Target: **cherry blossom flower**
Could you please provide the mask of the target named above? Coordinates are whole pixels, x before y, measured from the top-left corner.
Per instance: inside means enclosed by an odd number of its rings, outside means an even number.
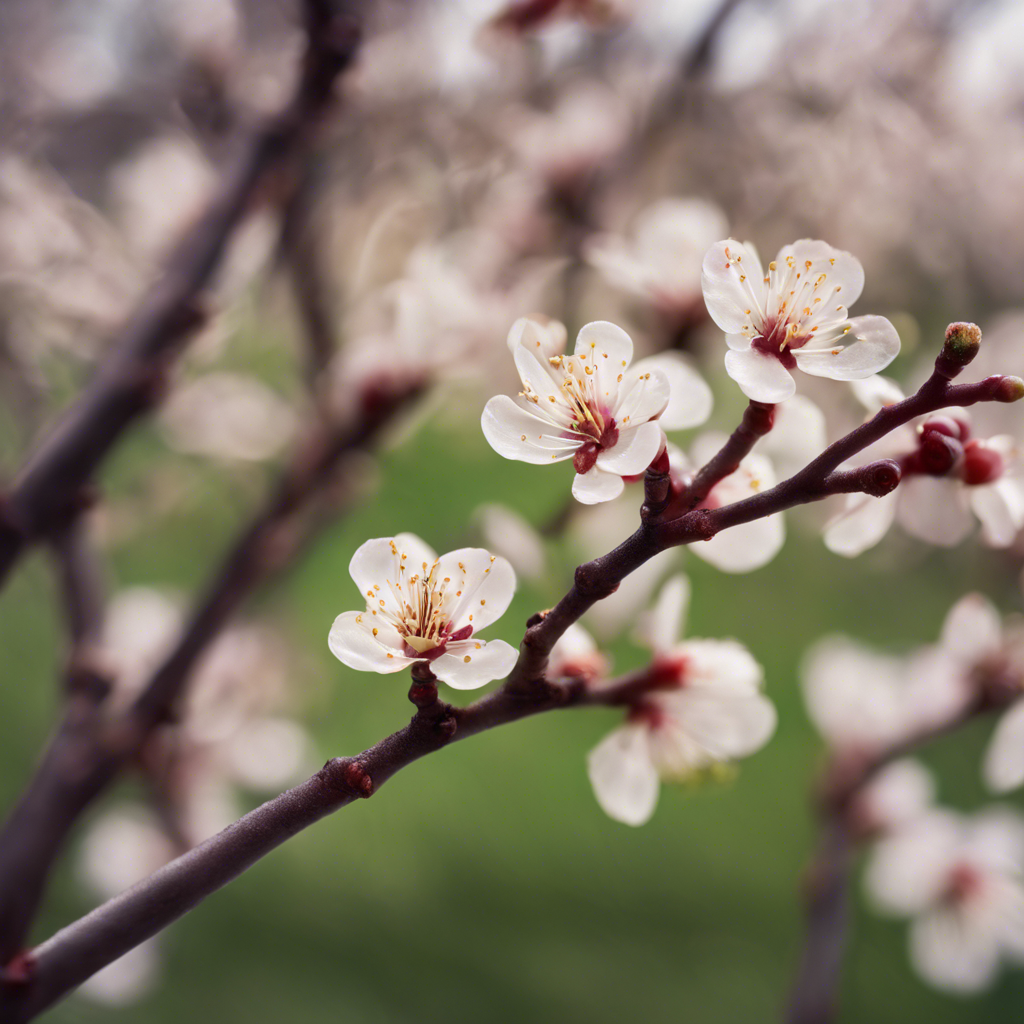
[[[588,260],[611,283],[648,301],[667,314],[687,318],[704,314],[701,290],[701,271],[704,255],[710,245],[727,231],[726,215],[715,204],[699,198],[667,198],[654,203],[637,215],[631,239],[613,235],[596,236],[588,242],[585,253]]]
[[[866,869],[865,882],[868,894],[880,911],[911,918],[910,953],[915,970],[929,983],[944,990],[965,993],[980,991],[991,984],[1003,963],[1024,964],[1024,819],[1008,808],[993,808],[968,819],[939,809],[917,819],[877,844]]]
[[[674,430],[698,422],[711,411],[705,383],[683,363],[666,373],[655,356],[631,366],[633,351],[632,339],[620,328],[606,321],[587,324],[578,332],[574,355],[561,355],[559,333],[550,326],[521,319],[514,324],[508,342],[524,387],[517,401],[503,395],[492,398],[485,407],[481,423],[487,441],[502,457],[539,464],[572,459],[576,474],[572,494],[583,503],[592,504],[616,498],[624,489],[623,477],[643,473],[665,445],[661,419]]]
[[[160,413],[160,424],[169,444],[179,451],[227,460],[258,461],[273,457],[291,440],[296,428],[296,417],[288,403],[256,378],[232,373],[217,372],[204,375],[175,390]]]
[[[946,723],[962,711],[972,696],[972,687],[961,663],[952,658],[947,647],[942,644],[922,648],[909,657],[885,655],[843,636],[830,636],[816,643],[805,656],[801,674],[804,699],[811,720],[832,749],[848,754],[869,755],[915,735]]]
[[[901,342],[890,321],[880,316],[848,317],[847,309],[860,295],[865,280],[859,260],[818,240],[803,239],[782,248],[765,273],[754,246],[729,239],[712,245],[703,261],[703,293],[711,317],[727,336],[726,370],[750,400],[779,404],[795,393],[795,382],[790,372],[797,368],[811,375],[841,380],[863,379],[884,369],[897,356]]]
[[[774,732],[776,721],[775,707],[762,695],[763,670],[743,646],[734,640],[678,640],[689,599],[687,578],[678,575],[667,582],[641,630],[655,651],[651,671],[658,676],[658,685],[632,707],[627,722],[604,739],[588,756],[588,772],[598,803],[611,818],[636,827],[648,821],[656,807],[660,780],[682,780],[718,764],[751,754],[762,747]]]
[[[508,561],[479,548],[462,548],[439,557],[421,540],[410,533],[367,541],[354,553],[348,570],[367,601],[365,612],[345,612],[336,618],[329,636],[330,649],[345,665],[358,670],[392,674],[416,663],[428,663],[436,677],[456,689],[475,689],[509,673],[517,660],[517,650],[502,640],[483,641],[474,634],[497,620],[509,606],[515,589],[515,575]]]
[[[781,512],[724,530],[707,541],[696,541],[689,545],[689,551],[723,571],[733,573],[749,572],[768,564],[781,549],[785,540],[785,526]],[[698,508],[718,508],[752,496],[775,485],[776,475],[771,461],[763,454],[751,452],[741,462],[736,471],[719,481]],[[669,446],[670,470],[675,488],[683,488],[696,469],[703,465],[719,450],[726,439],[724,435],[709,433],[703,435],[694,443],[690,458],[674,446]]]
[[[599,679],[607,674],[609,663],[607,658],[599,649],[590,633],[578,623],[573,623],[554,644],[548,658],[547,675],[552,678],[566,677],[571,678],[580,678],[592,681]]]
[[[824,541],[831,552],[852,558],[878,543],[895,520],[915,538],[938,546],[951,547],[963,541],[971,531],[976,517],[981,523],[982,540],[991,547],[1008,547],[1024,524],[1024,463],[1019,446],[1008,434],[985,438],[974,438],[971,419],[965,409],[951,408],[930,415],[917,424],[900,428],[865,450],[848,465],[859,465],[881,458],[894,458],[900,463],[903,476],[899,487],[881,499],[862,494],[847,494],[843,509],[825,526]],[[858,383],[855,393],[870,415],[904,397],[895,383],[884,378],[872,378]]]

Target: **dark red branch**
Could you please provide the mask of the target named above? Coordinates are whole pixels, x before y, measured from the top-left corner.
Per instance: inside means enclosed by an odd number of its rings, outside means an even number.
[[[339,16],[326,0],[307,0],[308,44],[296,93],[284,109],[247,139],[204,212],[175,248],[165,264],[162,276],[144,297],[94,378],[21,470],[6,501],[0,531],[0,582],[4,579],[26,547],[57,528],[72,514],[89,479],[129,425],[157,403],[164,389],[167,369],[193,331],[205,321],[205,294],[232,235],[252,205],[261,185],[290,157],[329,102],[335,78],[353,60],[359,35],[354,20]]]

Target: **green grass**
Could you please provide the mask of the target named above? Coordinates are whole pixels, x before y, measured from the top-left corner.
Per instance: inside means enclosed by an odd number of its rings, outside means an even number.
[[[194,911],[164,936],[165,968],[159,989],[141,1004],[113,1012],[74,997],[50,1013],[53,1022],[161,1024],[196,1018],[228,1024],[283,1020],[375,1022],[558,1021],[732,1024],[775,1019],[783,1003],[801,936],[795,889],[814,837],[806,795],[821,749],[803,714],[797,686],[800,654],[820,634],[841,630],[888,648],[933,640],[949,604],[969,587],[983,587],[1008,609],[1020,605],[1015,580],[999,556],[971,548],[950,554],[924,552],[894,539],[856,563],[835,558],[791,518],[788,545],[770,567],[746,576],[725,576],[691,556],[685,564],[695,587],[689,634],[739,637],[763,663],[781,719],[776,738],[729,782],[696,790],[665,788],[653,822],[633,830],[605,819],[590,794],[583,757],[618,719],[609,711],[565,712],[525,721],[447,749],[403,771],[379,793],[303,833]],[[538,523],[561,506],[568,483],[565,474],[502,461],[475,435],[433,428],[384,457],[380,491],[322,537],[303,562],[259,603],[305,650],[314,686],[310,719],[321,757],[355,753],[406,722],[410,712],[403,679],[352,673],[328,655],[325,638],[333,617],[357,601],[346,567],[351,553],[365,538],[411,529],[443,551],[461,542],[472,511],[482,501],[504,501]],[[179,473],[185,497],[165,516],[139,517],[134,535],[111,553],[116,582],[164,584],[188,592],[200,585],[263,483],[261,472],[224,472],[184,459],[169,465],[154,434],[143,431],[121,450],[107,472],[106,489],[122,502],[145,495],[158,473]],[[52,720],[62,643],[49,570],[36,554],[0,599],[0,795],[8,806],[27,776]],[[907,965],[905,928],[857,910],[845,980],[843,1021],[891,1024],[1003,1021],[1014,1019],[1024,994],[1024,975],[1006,976],[996,991],[970,1002],[939,997],[917,981]],[[978,728],[929,752],[945,797],[967,808],[982,800],[977,763],[987,732]],[[37,934],[40,938],[89,907],[67,860],[55,880]],[[552,596],[523,590],[492,634],[516,643],[524,619]],[[643,654],[620,642],[614,647],[619,668],[639,662]]]

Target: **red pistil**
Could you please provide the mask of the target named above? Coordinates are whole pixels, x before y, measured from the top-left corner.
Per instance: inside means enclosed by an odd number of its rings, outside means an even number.
[[[598,439],[586,442],[578,448],[573,457],[573,463],[576,473],[584,474],[593,468],[601,451],[613,447],[617,443],[619,436],[619,430],[613,418],[606,417],[606,426]]]

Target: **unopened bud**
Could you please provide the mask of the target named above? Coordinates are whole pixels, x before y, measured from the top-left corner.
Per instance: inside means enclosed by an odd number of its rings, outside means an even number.
[[[966,441],[969,436],[969,427],[967,423],[946,415],[937,415],[929,418],[920,428],[922,435],[930,433],[939,433],[960,441]]]
[[[958,440],[937,431],[922,435],[918,453],[922,473],[934,476],[946,476],[965,452],[962,445]]]
[[[978,353],[982,337],[981,329],[975,324],[967,322],[955,322],[948,325],[945,334],[945,340],[942,355],[957,366],[962,367],[970,363]]]
[[[887,459],[870,464],[862,469],[861,474],[862,490],[873,497],[882,497],[892,492],[900,483],[902,476],[902,469],[895,460]]]
[[[990,483],[1002,476],[1005,466],[1002,455],[997,451],[979,442],[973,442],[966,447],[963,468],[963,478],[965,483],[969,485],[978,485]]]
[[[1018,401],[1024,397],[1024,380],[1015,376],[1003,376],[998,381],[993,390],[992,399],[999,402],[1010,403]]]

